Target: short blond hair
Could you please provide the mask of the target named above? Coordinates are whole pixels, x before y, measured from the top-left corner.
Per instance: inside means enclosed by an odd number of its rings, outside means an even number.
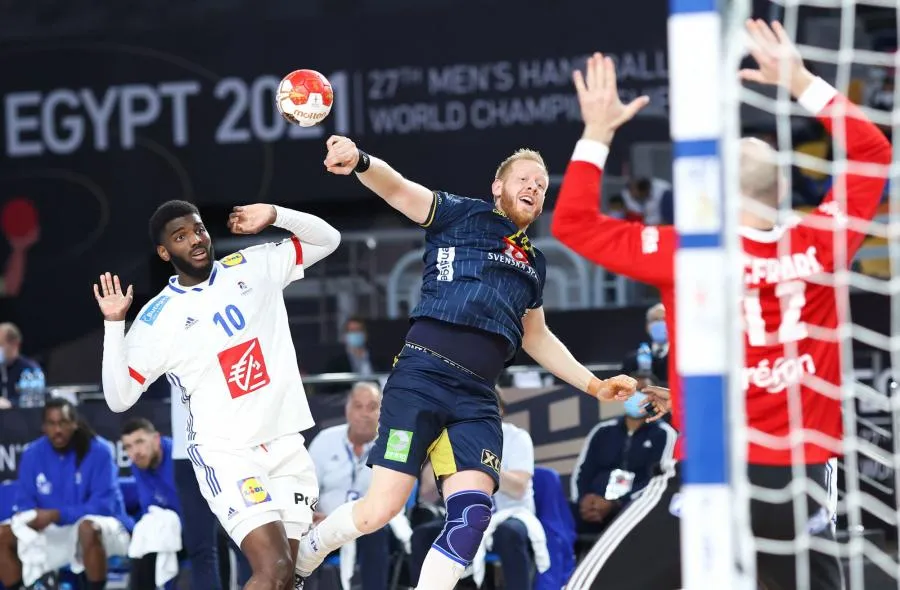
[[[539,163],[547,172],[547,167],[541,155],[538,151],[526,148],[520,148],[511,155],[501,162],[496,171],[495,175],[495,179],[503,179],[514,162],[522,160],[529,160]]]
[[[748,197],[774,207],[778,203],[780,173],[777,161],[777,154],[770,144],[755,138],[743,138],[740,143],[740,189],[743,196]]]

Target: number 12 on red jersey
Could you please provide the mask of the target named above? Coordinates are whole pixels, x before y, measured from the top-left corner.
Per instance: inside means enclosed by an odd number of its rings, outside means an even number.
[[[780,304],[781,314],[781,321],[776,332],[767,332],[760,297],[759,289],[748,290],[743,300],[744,323],[749,345],[756,347],[794,342],[807,337],[808,331],[806,323],[800,321],[802,312],[806,302],[805,292],[807,284],[803,281],[790,281],[777,284],[775,291],[775,295]]]

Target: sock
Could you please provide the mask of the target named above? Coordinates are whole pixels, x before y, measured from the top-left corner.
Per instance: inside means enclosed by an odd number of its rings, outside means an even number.
[[[428,581],[428,590],[452,590],[462,574],[474,558],[480,546],[484,533],[490,522],[492,507],[491,497],[481,491],[463,491],[452,495],[446,499],[447,519],[443,530],[430,549],[423,564],[420,575],[420,581]]]
[[[360,537],[363,533],[356,527],[353,516],[353,507],[357,502],[350,502],[340,506],[304,537],[299,546],[296,570],[302,577],[308,577],[332,551],[336,550],[345,544]]]
[[[467,567],[452,559],[432,546],[426,556],[421,569],[417,590],[453,590]]]
[[[88,590],[105,590],[106,585],[106,581],[93,582],[95,581],[87,581]]]

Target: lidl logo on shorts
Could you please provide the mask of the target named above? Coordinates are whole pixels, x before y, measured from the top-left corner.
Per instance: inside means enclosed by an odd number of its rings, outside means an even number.
[[[483,449],[482,454],[481,460],[482,464],[490,468],[499,474],[500,472],[500,460],[497,455],[487,449]]]
[[[408,459],[413,433],[410,431],[390,429],[384,455],[384,459],[398,462],[405,463]]]
[[[231,267],[239,265],[245,263],[246,259],[241,252],[237,252],[226,257],[221,260],[221,264],[226,267]]]
[[[243,499],[247,506],[252,506],[271,501],[271,497],[262,485],[257,477],[251,477],[239,481],[238,486]]]

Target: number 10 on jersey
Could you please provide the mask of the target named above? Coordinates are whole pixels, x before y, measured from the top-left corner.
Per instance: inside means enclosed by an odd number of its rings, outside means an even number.
[[[244,317],[238,307],[230,303],[224,310],[224,317],[221,312],[217,312],[213,317],[214,323],[222,327],[228,337],[231,337],[235,331],[239,331],[245,328],[246,324]]]

